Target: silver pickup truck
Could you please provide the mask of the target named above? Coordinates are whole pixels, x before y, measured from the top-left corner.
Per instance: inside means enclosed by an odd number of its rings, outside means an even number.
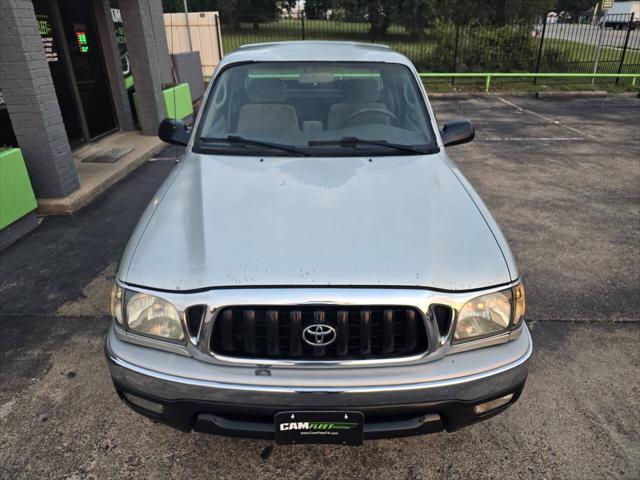
[[[115,388],[123,401],[135,411],[181,430],[268,439],[283,443],[330,443],[356,445],[367,439],[455,430],[505,410],[519,398],[527,376],[533,341],[524,322],[525,294],[510,248],[485,205],[446,153],[445,147],[473,140],[474,128],[468,120],[451,121],[439,129],[418,74],[406,57],[381,45],[309,41],[248,45],[225,57],[215,72],[192,130],[179,120],[165,119],[158,130],[162,140],[187,147],[183,158],[154,197],[132,235],[120,263],[112,296],[113,324],[106,337],[105,349]]]

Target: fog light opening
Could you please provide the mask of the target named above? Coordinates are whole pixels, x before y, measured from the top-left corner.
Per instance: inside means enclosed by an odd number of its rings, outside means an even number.
[[[474,411],[476,415],[482,415],[490,412],[510,403],[514,396],[514,394],[512,393],[498,398],[490,401],[479,404],[474,407]]]
[[[161,415],[164,411],[164,407],[163,405],[140,397],[135,395],[128,392],[122,392],[127,401],[136,406],[142,409],[158,415]]]

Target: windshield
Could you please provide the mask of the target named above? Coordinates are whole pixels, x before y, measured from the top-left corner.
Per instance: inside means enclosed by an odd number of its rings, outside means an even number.
[[[217,77],[201,119],[194,148],[198,151],[222,151],[233,154],[254,155],[379,155],[429,153],[437,150],[427,111],[414,76],[407,67],[399,64],[372,63],[290,62],[262,62],[230,66]]]

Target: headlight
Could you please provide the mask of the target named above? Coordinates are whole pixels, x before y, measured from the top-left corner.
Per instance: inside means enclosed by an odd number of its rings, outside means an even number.
[[[463,305],[458,314],[453,342],[459,342],[503,332],[520,324],[525,311],[525,295],[522,283],[516,286],[502,291],[484,295],[474,298]]]
[[[126,322],[129,330],[140,334],[153,336],[176,341],[184,341],[185,336],[179,314],[176,308],[170,303],[160,298],[147,294],[127,291],[125,297],[125,304]]]

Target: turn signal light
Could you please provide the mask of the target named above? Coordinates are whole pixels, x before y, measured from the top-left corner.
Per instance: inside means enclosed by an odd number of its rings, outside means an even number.
[[[476,415],[482,415],[488,413],[509,403],[513,398],[513,393],[501,397],[481,404],[474,406],[474,411]]]

